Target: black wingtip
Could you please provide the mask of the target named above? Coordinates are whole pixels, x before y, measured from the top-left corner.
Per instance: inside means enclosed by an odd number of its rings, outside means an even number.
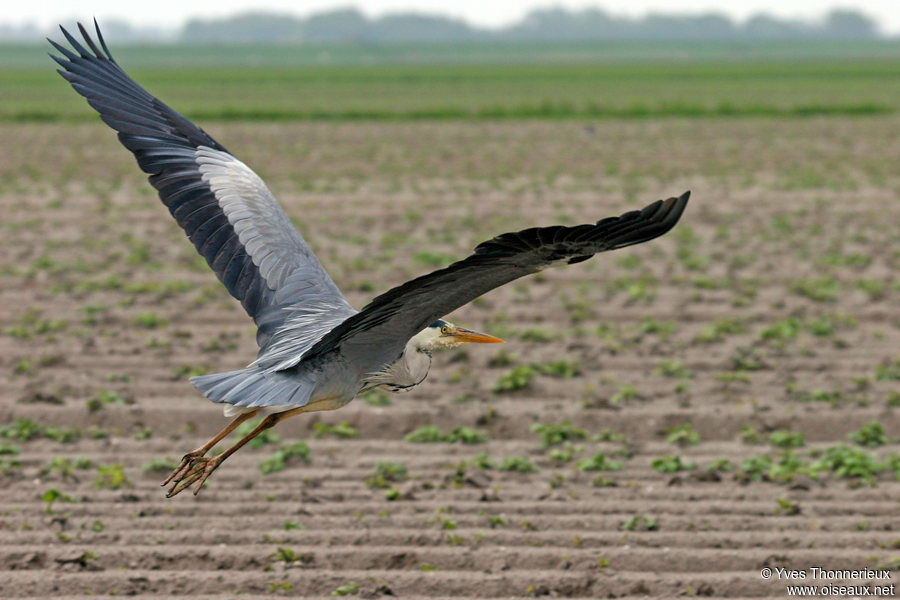
[[[107,59],[111,62],[115,63],[116,62],[108,48],[106,43],[104,39],[97,20],[96,17],[93,20],[98,41],[105,54]]]
[[[85,42],[93,53],[95,57],[102,60],[104,58],[100,51],[87,31],[82,23],[78,21],[78,28]]]
[[[666,207],[667,213],[661,220],[661,222],[671,223],[670,228],[677,223],[684,211],[688,203],[691,194],[690,190],[688,190],[678,197],[672,197],[663,202]]]
[[[671,214],[667,216],[667,220],[671,221],[671,226],[674,226],[678,221],[686,208],[691,195],[691,191],[687,190],[682,195],[677,198],[671,198],[672,203]]]
[[[72,61],[78,58],[107,60],[112,63],[116,62],[113,58],[106,44],[100,29],[96,16],[93,21],[97,37],[98,46],[88,32],[86,27],[80,21],[75,24],[77,28],[91,52],[88,52],[82,44],[76,40],[72,34],[61,24],[57,25],[64,37],[75,51],[75,54],[63,47],[58,43],[48,37],[46,40],[59,51],[69,60]]]
[[[608,249],[616,249],[648,241],[663,235],[672,229],[679,221],[687,205],[690,195],[690,190],[677,197],[671,197],[665,200],[658,200],[639,211],[633,211],[604,222],[608,227],[601,229],[603,236],[608,244]]]

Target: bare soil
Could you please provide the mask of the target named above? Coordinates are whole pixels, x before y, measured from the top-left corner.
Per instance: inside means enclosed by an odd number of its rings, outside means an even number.
[[[281,445],[242,450],[224,464],[200,494],[166,499],[151,461],[178,458],[224,426],[220,408],[199,397],[185,378],[190,372],[238,369],[256,354],[252,324],[205,267],[110,132],[98,124],[0,126],[0,246],[0,427],[26,418],[42,426],[78,428],[73,441],[0,439],[6,473],[0,476],[0,598],[70,598],[88,594],[150,597],[330,597],[338,588],[365,597],[740,597],[785,596],[786,582],[760,578],[760,568],[898,569],[897,476],[888,465],[867,480],[824,470],[781,482],[740,473],[751,456],[784,456],[768,439],[777,429],[803,433],[794,455],[811,465],[825,448],[846,444],[884,462],[899,451],[900,207],[900,118],[665,121],[581,123],[211,124],[206,129],[262,174],[354,305],[450,259],[463,257],[478,241],[518,227],[600,219],[691,188],[694,196],[679,228],[660,240],[506,286],[450,316],[454,322],[508,338],[505,347],[472,347],[439,355],[425,384],[378,407],[359,399],[339,411],[292,418],[276,428],[284,443],[306,440],[311,458],[264,476],[258,465]],[[491,388],[514,367],[563,361],[578,368],[573,376],[536,375],[525,388],[502,393]],[[482,444],[404,442],[405,435],[425,425],[479,429],[489,438]],[[365,483],[381,461],[404,464],[409,478],[395,483],[397,499]],[[566,421],[588,437],[545,449],[532,425]],[[498,467],[505,457],[525,456],[538,470],[530,473],[477,468],[470,460],[483,451]],[[847,437],[876,420],[888,443],[863,448]],[[117,489],[97,484],[98,466],[121,464],[126,478]],[[697,468],[662,474],[650,463],[673,453]],[[586,472],[575,465],[600,452],[622,469]],[[91,468],[41,473],[48,460],[90,459]],[[345,422],[358,431],[356,438],[323,434],[319,425]],[[689,423],[699,443],[666,441],[674,429]],[[732,471],[707,471],[716,460],[731,461]],[[42,498],[52,488],[64,496],[49,504]]]

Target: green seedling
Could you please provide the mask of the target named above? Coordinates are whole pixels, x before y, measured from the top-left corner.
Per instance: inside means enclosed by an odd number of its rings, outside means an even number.
[[[341,596],[354,595],[358,594],[360,588],[359,585],[354,582],[350,582],[337,588],[331,592],[331,595],[336,596]]]
[[[848,435],[849,439],[862,446],[878,446],[886,444],[888,441],[883,427],[878,421],[872,421],[863,425],[859,430]]]
[[[133,487],[132,483],[127,477],[124,470],[124,464],[120,463],[109,465],[100,465],[97,469],[97,475],[93,484],[95,488],[117,490],[123,487]]]
[[[65,457],[55,457],[44,464],[40,469],[38,473],[40,477],[44,477],[48,475],[58,474],[63,480],[74,476],[75,469],[83,470],[90,469],[95,466],[94,462],[84,457],[76,457],[72,459]]]
[[[407,469],[403,464],[390,462],[379,462],[371,475],[366,478],[365,483],[368,487],[375,489],[387,489],[391,488],[393,483],[404,481],[408,478]]]
[[[546,449],[552,446],[560,444],[567,441],[582,440],[587,439],[587,430],[573,426],[571,422],[566,421],[556,423],[538,424],[531,425],[530,431],[537,434],[540,438],[542,448]]]
[[[74,503],[79,502],[74,498],[61,492],[55,488],[50,488],[42,495],[42,499],[46,504],[45,509],[45,513],[49,514],[53,514],[52,506],[54,502],[58,501],[68,503]]]
[[[776,500],[778,505],[774,512],[779,515],[792,516],[800,514],[801,510],[799,503],[784,498],[780,498]]]
[[[520,473],[530,473],[537,472],[538,470],[527,456],[508,456],[504,457],[498,469],[502,471],[512,471]]]
[[[536,374],[534,367],[526,365],[519,365],[500,377],[491,387],[491,391],[498,394],[512,392],[529,387]]]
[[[660,473],[674,473],[685,470],[692,470],[696,468],[696,464],[692,462],[683,462],[680,456],[676,455],[666,455],[651,461],[651,466]]]
[[[654,531],[659,529],[658,524],[655,519],[638,514],[634,516],[620,526],[620,529],[626,531]]]
[[[404,437],[404,441],[415,443],[435,443],[445,441],[446,437],[440,429],[440,428],[435,425],[426,425],[415,430]]]
[[[628,384],[622,384],[618,389],[615,394],[614,393],[610,399],[610,403],[617,404],[628,401],[641,399],[641,395],[635,387]]]
[[[28,419],[18,419],[14,422],[7,425],[0,425],[0,437],[11,439],[22,442],[26,442],[41,436],[44,434],[44,428],[37,423]]]
[[[617,470],[622,470],[622,462],[607,459],[605,454],[601,452],[591,458],[580,461],[577,464],[578,469],[584,471],[594,471]]]
[[[577,376],[580,372],[580,367],[577,361],[560,360],[559,361],[544,363],[533,363],[533,368],[542,374],[554,377],[563,378],[569,378]]]
[[[349,421],[343,421],[337,425],[331,425],[319,422],[314,424],[315,437],[331,436],[339,438],[355,438],[359,436],[359,430],[350,425]]]
[[[306,464],[311,463],[310,452],[309,446],[304,441],[299,441],[292,444],[285,445],[265,459],[259,463],[260,469],[263,474],[268,474],[280,471],[295,458]]]
[[[692,378],[693,374],[689,371],[683,363],[674,359],[666,359],[659,363],[659,364],[654,371],[655,374],[670,378],[687,379]]]
[[[142,467],[142,472],[146,474],[164,474],[172,472],[178,465],[178,461],[168,457],[164,459],[154,458]]]
[[[801,432],[795,432],[788,430],[777,430],[770,433],[769,440],[772,445],[781,448],[789,448],[800,447],[804,445],[804,434]]]
[[[694,445],[700,442],[700,438],[699,434],[690,423],[684,423],[682,425],[670,428],[667,433],[666,442],[672,444],[677,444],[682,446],[689,445]]]

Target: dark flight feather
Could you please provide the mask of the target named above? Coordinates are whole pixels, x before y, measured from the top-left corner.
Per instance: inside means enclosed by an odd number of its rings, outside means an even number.
[[[640,210],[601,220],[594,224],[532,228],[500,235],[477,246],[472,255],[447,267],[409,281],[377,297],[358,313],[350,317],[331,331],[304,355],[304,360],[332,351],[346,344],[365,344],[378,343],[399,345],[400,350],[408,339],[434,321],[493,289],[518,278],[541,270],[559,261],[581,262],[598,253],[648,241],[666,233],[677,223],[687,204],[690,192],[685,192],[681,197],[657,201]]]

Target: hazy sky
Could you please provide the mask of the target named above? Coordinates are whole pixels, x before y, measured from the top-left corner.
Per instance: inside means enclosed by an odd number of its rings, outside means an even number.
[[[859,9],[876,18],[888,33],[900,33],[900,0],[837,0],[833,2],[814,0],[606,0],[599,2],[568,0],[456,0],[452,2],[433,0],[294,0],[267,0],[255,3],[244,0],[155,0],[130,3],[117,0],[94,0],[90,2],[78,2],[75,9],[71,0],[32,0],[24,2],[9,2],[0,17],[0,21],[18,24],[32,22],[46,28],[63,18],[117,17],[138,24],[174,27],[184,22],[187,18],[223,16],[246,10],[280,10],[302,15],[326,9],[353,5],[372,17],[397,10],[415,10],[461,17],[474,24],[486,26],[504,25],[516,19],[532,8],[553,5],[575,8],[599,6],[615,14],[635,16],[651,11],[664,12],[704,12],[714,10],[742,19],[757,12],[766,12],[784,17],[814,18],[835,7]]]

